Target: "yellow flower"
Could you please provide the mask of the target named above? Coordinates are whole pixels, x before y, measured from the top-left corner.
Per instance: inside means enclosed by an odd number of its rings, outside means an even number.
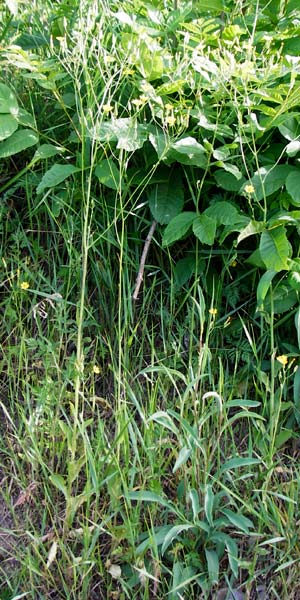
[[[218,310],[215,308],[210,308],[209,310],[209,314],[212,314],[210,315],[215,316],[217,314]]]
[[[235,260],[233,260],[230,266],[232,267],[236,267],[237,265],[237,261]]]
[[[174,126],[176,122],[176,118],[173,116],[167,116],[165,121],[167,122],[165,123],[171,126]]]
[[[126,67],[123,72],[124,75],[132,75],[136,72],[133,69],[129,68]]]
[[[28,282],[26,281],[22,281],[20,284],[20,288],[23,290],[27,290],[30,286]]]
[[[93,373],[96,374],[100,374],[101,372],[101,370],[99,366],[98,365],[94,365],[93,368]]]
[[[255,189],[253,185],[249,184],[247,185],[246,185],[244,189],[247,194],[251,194],[254,193]]]
[[[165,109],[169,112],[173,110],[173,108],[172,104],[168,103],[165,104]]]
[[[142,99],[140,99],[142,98],[134,99],[130,102],[137,107],[139,107],[143,105],[144,103]]]
[[[102,107],[103,112],[106,114],[107,114],[113,110],[113,109],[112,105],[108,104],[104,104]]]
[[[282,355],[277,357],[276,356],[276,360],[279,362],[284,366],[286,366],[288,363],[288,357],[286,355]]]

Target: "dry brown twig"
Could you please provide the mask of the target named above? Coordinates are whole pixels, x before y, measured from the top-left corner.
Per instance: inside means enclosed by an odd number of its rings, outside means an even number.
[[[145,264],[150,245],[153,236],[158,222],[154,220],[151,225],[150,229],[145,242],[140,262],[140,264],[135,287],[134,292],[132,297],[133,301],[137,301],[139,292],[143,279]]]

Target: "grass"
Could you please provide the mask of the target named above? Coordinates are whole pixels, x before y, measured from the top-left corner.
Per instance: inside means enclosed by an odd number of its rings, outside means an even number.
[[[0,426],[0,600],[27,598],[83,599],[222,598],[299,598],[299,446],[295,408],[297,355],[287,351],[287,360],[278,361],[285,317],[276,313],[271,293],[269,317],[255,312],[258,267],[240,266],[249,249],[237,253],[235,247],[210,248],[188,238],[182,242],[196,258],[193,274],[181,284],[175,264],[185,252],[161,245],[161,224],[154,233],[146,263],[143,285],[136,302],[132,297],[144,243],[151,224],[146,196],[155,176],[163,177],[162,165],[149,145],[138,154],[105,143],[90,131],[101,126],[112,110],[126,118],[129,103],[138,95],[128,84],[129,57],[120,46],[120,25],[111,26],[111,12],[121,7],[96,2],[62,7],[59,15],[50,1],[45,16],[59,30],[35,55],[25,55],[29,63],[36,59],[38,88],[33,78],[24,84],[22,67],[13,65],[12,48],[7,44],[5,69],[17,74],[15,88],[28,112],[36,113],[41,142],[57,146],[59,164],[70,158],[78,169],[74,175],[36,195],[36,187],[53,164],[50,156],[37,165],[26,161],[26,152],[4,163],[4,202],[1,214],[1,245]],[[95,166],[107,157],[112,158],[119,171],[108,186],[95,181]],[[199,184],[187,170],[187,187],[196,206],[210,176],[208,166]],[[242,146],[244,162],[253,154],[258,166],[260,149],[254,144]],[[160,124],[160,110],[154,99],[144,118]],[[73,28],[65,29],[63,10],[73,17]],[[26,11],[18,18],[16,36],[26,24]],[[36,6],[32,36],[36,35]],[[269,205],[263,199],[264,218]],[[122,185],[131,178],[135,185]]]

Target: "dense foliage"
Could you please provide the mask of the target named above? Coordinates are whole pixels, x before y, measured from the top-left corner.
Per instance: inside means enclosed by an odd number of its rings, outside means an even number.
[[[0,302],[1,422],[0,473],[3,484],[3,519],[0,506],[0,530],[11,531],[1,553],[1,598],[107,598],[298,598],[299,548],[297,533],[300,480],[297,464],[300,416],[300,245],[300,12],[297,0],[202,0],[198,2],[162,0],[94,0],[36,1],[32,6],[17,0],[7,0],[1,6],[0,156],[2,201],[0,215],[2,279]]]

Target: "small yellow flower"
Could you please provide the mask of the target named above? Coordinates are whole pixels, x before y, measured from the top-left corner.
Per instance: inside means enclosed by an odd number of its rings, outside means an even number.
[[[123,74],[126,75],[132,75],[136,72],[133,69],[129,68],[126,67],[123,71]]]
[[[237,261],[235,260],[233,260],[230,266],[232,267],[236,267],[237,265]]]
[[[166,117],[165,121],[167,125],[174,126],[176,122],[176,118],[175,117],[170,115],[171,116]]]
[[[173,108],[172,104],[168,103],[166,103],[165,106],[166,111],[170,112],[171,110],[172,112]]]
[[[216,316],[218,312],[219,311],[215,308],[210,308],[208,312],[213,316]]]
[[[26,281],[22,281],[20,284],[20,288],[23,290],[27,290],[30,286],[28,282]]]
[[[140,99],[142,98],[136,98],[138,99],[134,99],[130,102],[137,107],[139,107],[143,105],[145,103]]]
[[[246,185],[244,189],[247,194],[251,194],[254,193],[255,189],[253,185],[251,184],[247,184],[249,185]]]
[[[106,114],[110,113],[113,109],[112,105],[108,104],[104,104],[102,107],[103,112]]]
[[[277,357],[276,356],[276,360],[282,364],[284,366],[286,366],[288,363],[288,357],[285,355],[281,355]]]
[[[100,374],[101,372],[101,370],[99,366],[98,365],[94,365],[93,368],[93,373],[96,374]]]

